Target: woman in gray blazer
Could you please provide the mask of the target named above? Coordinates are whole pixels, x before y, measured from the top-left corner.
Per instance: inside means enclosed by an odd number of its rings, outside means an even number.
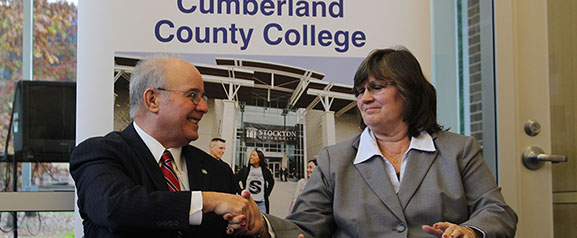
[[[349,140],[323,149],[318,157],[318,164],[303,192],[296,201],[293,213],[284,220],[269,216],[265,216],[277,237],[295,237],[300,233],[314,237],[437,237],[464,238],[487,237],[515,237],[517,217],[514,211],[505,203],[499,188],[483,159],[481,148],[475,139],[445,131],[436,121],[436,93],[434,87],[425,79],[418,61],[406,48],[374,50],[360,65],[354,78],[354,92],[362,119],[363,132]]]

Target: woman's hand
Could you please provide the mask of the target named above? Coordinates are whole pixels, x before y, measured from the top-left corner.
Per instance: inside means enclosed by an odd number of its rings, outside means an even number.
[[[230,235],[252,235],[257,234],[264,238],[270,237],[268,232],[266,223],[263,216],[260,211],[253,199],[252,199],[248,190],[242,190],[240,198],[245,199],[249,204],[246,210],[246,212],[236,216],[232,213],[228,213],[223,215],[224,220],[228,221],[227,234]]]
[[[461,226],[448,222],[439,222],[431,226],[427,225],[423,225],[422,228],[427,233],[443,238],[477,238],[476,232],[472,228]]]

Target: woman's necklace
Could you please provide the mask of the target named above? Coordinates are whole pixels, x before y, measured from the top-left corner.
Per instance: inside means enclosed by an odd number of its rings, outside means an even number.
[[[390,145],[385,144],[381,144],[380,143],[379,148],[383,156],[387,159],[389,163],[391,163],[397,172],[399,172],[401,166],[400,162],[401,163],[405,153],[408,149],[410,142],[410,140],[406,141],[402,140],[401,141],[390,143]],[[392,149],[396,151],[401,151],[398,153],[388,153],[388,149]]]
[[[385,157],[395,166],[397,166],[399,162],[400,161],[401,161],[403,153],[395,154],[391,154],[384,152]]]

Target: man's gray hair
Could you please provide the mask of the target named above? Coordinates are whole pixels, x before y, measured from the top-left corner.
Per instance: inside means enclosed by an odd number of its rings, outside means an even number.
[[[134,120],[134,118],[144,102],[143,94],[147,88],[151,88],[155,89],[159,87],[166,87],[165,82],[165,75],[167,69],[174,57],[165,55],[157,55],[148,59],[142,60],[137,64],[132,73],[129,86],[130,118]]]

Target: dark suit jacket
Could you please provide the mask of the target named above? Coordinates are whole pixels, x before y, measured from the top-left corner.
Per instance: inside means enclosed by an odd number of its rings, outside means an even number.
[[[177,231],[183,232],[185,237],[226,237],[227,224],[222,217],[212,213],[203,214],[202,224],[198,226],[189,226],[189,215],[191,199],[190,191],[170,192],[158,165],[150,152],[131,124],[121,132],[113,132],[103,137],[90,138],[78,145],[71,156],[70,165],[71,174],[76,184],[79,210],[83,221],[85,237],[177,237]],[[235,193],[234,178],[231,170],[198,148],[186,145],[182,150],[182,156],[186,161],[191,191],[211,191]]]
[[[269,201],[269,197],[271,193],[275,183],[274,178],[272,174],[269,169],[261,166],[263,175],[265,182],[265,196],[266,213],[269,213],[270,209]],[[239,182],[243,185],[239,188],[240,190],[244,189],[248,189],[246,184],[246,180],[250,171],[250,167],[246,167],[242,169],[235,175],[237,185]],[[239,194],[242,191],[238,191]]]
[[[316,238],[339,237],[434,237],[423,232],[420,226],[426,224],[430,225],[440,221],[447,221],[457,224],[477,227],[486,233],[486,237],[514,237],[517,223],[517,217],[513,210],[506,204],[490,171],[483,160],[480,147],[474,138],[442,131],[432,135],[436,151],[430,152],[415,150],[409,151],[406,167],[398,194],[394,190],[385,171],[384,163],[382,157],[375,157],[356,165],[353,162],[359,146],[359,135],[352,139],[323,149],[318,157],[318,164],[304,190],[297,200],[292,214],[285,220],[266,215],[278,237],[295,237],[299,233],[305,232]]]

